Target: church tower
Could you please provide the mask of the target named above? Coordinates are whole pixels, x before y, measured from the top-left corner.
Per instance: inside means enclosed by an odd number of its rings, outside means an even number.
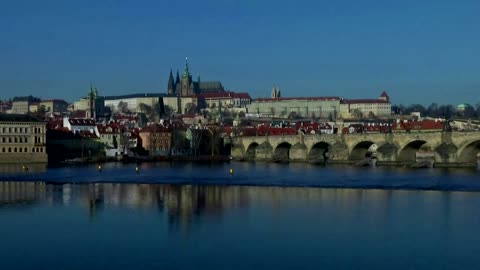
[[[168,94],[170,95],[174,95],[175,93],[175,85],[173,76],[172,71],[171,69],[170,72],[168,82]]]
[[[178,70],[178,67],[177,69],[175,81],[175,88],[180,82],[180,78]]]
[[[193,93],[192,88],[192,77],[190,73],[189,72],[188,59],[186,58],[185,68],[181,79],[181,95],[184,96],[188,96],[192,94]]]
[[[86,117],[92,119],[96,119],[96,113],[95,115],[96,109],[95,107],[96,103],[96,99],[98,95],[98,91],[95,87],[95,90],[92,85],[90,85],[90,89],[87,97],[88,99],[88,109]]]
[[[388,94],[387,95],[386,91],[383,91],[379,97],[380,100],[384,100],[385,101],[390,102],[390,100]]]
[[[274,85],[273,86],[271,96],[271,98],[276,99],[281,97],[280,90],[280,88]]]

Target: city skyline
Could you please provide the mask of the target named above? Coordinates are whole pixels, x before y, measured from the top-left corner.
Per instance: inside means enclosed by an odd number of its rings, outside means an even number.
[[[155,92],[166,93],[169,70],[182,72],[185,57],[189,58],[193,77],[199,73],[203,80],[219,79],[227,90],[249,92],[253,98],[268,97],[274,83],[281,87],[283,96],[339,96],[347,98],[377,97],[384,89],[388,92],[394,104],[428,104],[435,102],[442,104],[476,103],[480,101],[480,81],[477,75],[480,57],[475,53],[480,41],[476,34],[480,22],[475,13],[480,5],[472,0],[458,3],[451,1],[405,1],[397,3],[343,1],[339,3],[305,1],[301,3],[258,3],[251,1],[156,2],[150,1],[141,3],[109,1],[102,3],[93,2],[69,3],[58,1],[39,3],[32,1],[3,3],[0,12],[0,32],[5,41],[0,46],[0,55],[5,65],[0,65],[0,99],[28,95],[46,98],[60,98],[71,102],[86,95],[90,81],[96,86],[102,95],[119,95],[132,93]]]

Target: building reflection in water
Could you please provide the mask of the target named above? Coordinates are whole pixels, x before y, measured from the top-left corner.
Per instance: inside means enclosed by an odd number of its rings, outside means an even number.
[[[310,206],[321,215],[327,215],[335,211],[341,218],[353,220],[339,220],[349,224],[354,224],[355,215],[351,214],[353,208],[360,216],[365,208],[377,224],[388,222],[390,214],[400,205],[410,203],[411,196],[421,192],[426,198],[423,203],[434,203],[448,210],[452,192],[398,191],[382,190],[344,189],[333,189],[290,187],[219,186],[191,185],[137,184],[104,183],[74,184],[47,184],[43,182],[0,182],[0,210],[6,207],[15,207],[32,206],[39,204],[54,206],[80,206],[88,211],[89,217],[93,220],[104,211],[115,208],[126,209],[143,209],[152,210],[166,217],[170,228],[176,230],[188,230],[192,223],[205,216],[222,218],[227,211],[234,208],[243,208],[266,207],[271,209],[270,213],[274,216],[276,211],[280,211],[284,208],[296,208],[301,209]]]
[[[47,163],[34,163],[30,164],[0,164],[0,174],[7,174],[26,173],[42,173],[47,171]]]

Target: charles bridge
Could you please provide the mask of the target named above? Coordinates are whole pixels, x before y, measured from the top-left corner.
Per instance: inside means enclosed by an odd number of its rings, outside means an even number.
[[[234,160],[276,161],[321,162],[327,161],[333,163],[355,163],[363,160],[367,157],[372,155],[377,157],[377,164],[395,164],[412,165],[426,159],[438,166],[476,166],[480,156],[480,131],[462,132],[443,132],[382,133],[368,134],[325,134],[303,135],[251,136],[233,137],[232,142],[232,149],[231,153]]]

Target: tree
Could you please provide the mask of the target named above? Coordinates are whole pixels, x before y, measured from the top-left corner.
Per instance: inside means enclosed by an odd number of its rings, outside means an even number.
[[[354,118],[357,119],[361,119],[363,115],[361,111],[359,109],[355,109],[352,114],[353,114]]]
[[[211,153],[212,156],[220,154],[220,145],[223,141],[222,140],[221,134],[222,130],[219,126],[214,126],[216,127],[209,128],[210,149]]]
[[[293,111],[288,114],[288,119],[300,119],[301,117],[297,112]]]
[[[275,116],[275,109],[276,108],[272,107],[270,109],[270,116],[273,117]]]
[[[423,105],[419,104],[413,104],[409,106],[408,106],[405,112],[405,114],[411,114],[413,112],[420,112],[421,115],[424,116],[426,111],[425,107]]]
[[[445,118],[445,119],[449,119],[453,116],[455,112],[455,108],[451,105],[441,105],[439,108],[439,116]]]
[[[117,140],[116,135],[113,135],[113,146],[116,150],[118,148],[118,144]]]
[[[371,110],[368,114],[368,118],[370,119],[374,119],[377,117],[375,115]]]
[[[406,109],[404,105],[400,104],[398,105],[393,105],[392,108],[393,113],[396,114],[400,115],[405,114]]]
[[[180,153],[184,153],[188,148],[189,143],[187,138],[186,137],[185,130],[183,130],[177,127],[174,127],[172,131],[172,145],[171,150],[176,154]]]
[[[195,114],[197,111],[197,106],[193,103],[187,103],[185,107],[185,113],[190,114]]]
[[[147,105],[148,104],[143,103],[141,103],[138,105],[141,112],[147,114],[145,115],[150,116],[152,113],[152,107]]]
[[[469,118],[474,117],[476,113],[475,114],[475,110],[472,106],[468,105],[470,106],[466,106],[464,110],[463,111],[462,113],[461,111],[461,116]]]
[[[331,112],[330,112],[328,117],[329,121],[334,121],[335,119],[334,118],[334,114]]]
[[[238,113],[238,117],[240,118],[244,118],[246,116],[245,113],[246,112],[241,111]]]
[[[186,138],[191,141],[190,142],[190,148],[192,151],[192,155],[197,156],[201,151],[201,145],[204,140],[202,139],[205,131],[204,129],[200,129],[196,127],[192,127],[187,130],[186,134]]]
[[[125,113],[129,112],[128,107],[128,103],[124,102],[125,101],[120,101],[117,106],[119,112],[120,111],[121,113]]]
[[[174,113],[171,107],[167,105],[164,106],[165,114],[168,115],[172,115]]]
[[[425,115],[431,117],[439,117],[438,110],[438,105],[437,103],[433,103],[429,105],[426,111]]]

